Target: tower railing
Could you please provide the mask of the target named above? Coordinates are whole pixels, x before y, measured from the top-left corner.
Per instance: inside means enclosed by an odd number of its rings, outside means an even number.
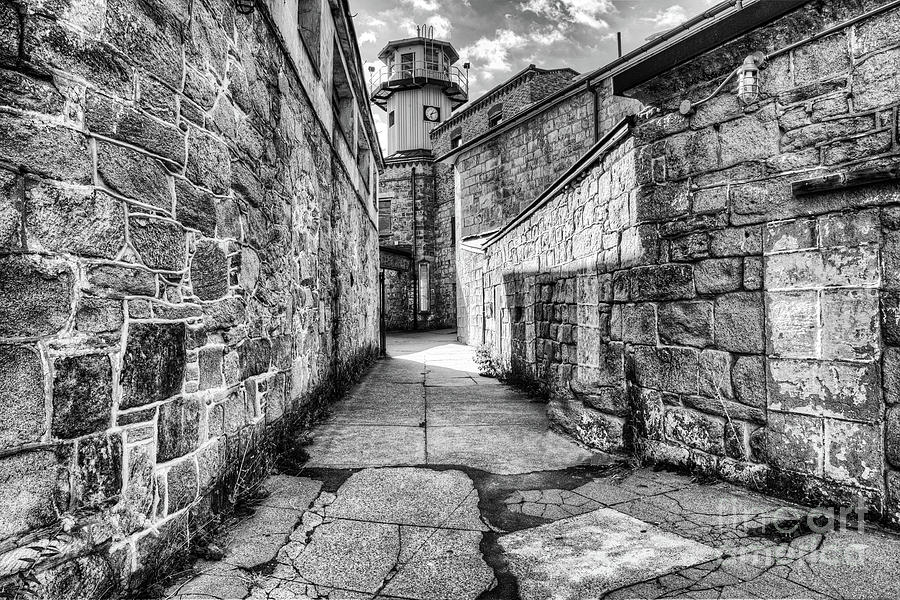
[[[416,85],[431,83],[444,84],[457,87],[463,95],[468,95],[468,71],[454,66],[442,66],[432,61],[415,61],[413,62],[404,62],[390,66],[386,66],[373,70],[370,79],[370,92],[374,97],[381,91],[390,89],[395,86]]]

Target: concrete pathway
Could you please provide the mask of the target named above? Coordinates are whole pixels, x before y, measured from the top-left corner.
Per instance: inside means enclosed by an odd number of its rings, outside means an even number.
[[[632,468],[608,455],[593,453],[549,429],[544,405],[492,379],[478,376],[469,348],[455,343],[452,331],[390,336],[390,359],[382,360],[313,433],[309,460],[291,475],[276,475],[266,482],[267,495],[253,515],[228,531],[222,561],[197,561],[190,575],[168,586],[167,598],[185,598],[462,600],[466,599],[585,600],[600,598],[900,598],[900,538],[882,531],[819,527],[821,515],[803,507],[786,505],[726,484],[702,482],[672,473]]]

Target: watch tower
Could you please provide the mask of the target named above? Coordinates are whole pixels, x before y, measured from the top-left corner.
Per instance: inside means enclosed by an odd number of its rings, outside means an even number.
[[[379,69],[371,67],[371,101],[388,113],[387,157],[400,156],[431,155],[430,131],[449,117],[452,110],[468,101],[468,71],[455,66],[459,58],[458,53],[449,42],[433,39],[433,28],[425,26],[419,28],[416,37],[389,42],[378,56],[384,65]]]

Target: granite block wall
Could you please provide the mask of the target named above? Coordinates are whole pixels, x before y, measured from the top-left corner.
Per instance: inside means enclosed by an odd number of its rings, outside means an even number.
[[[347,149],[334,147],[330,118],[310,104],[309,81],[300,78],[261,2],[252,16],[240,16],[226,0],[168,1],[2,0],[0,4],[0,319],[0,590],[10,591],[26,572],[47,597],[96,597],[144,584],[166,562],[185,551],[213,513],[264,474],[271,433],[288,419],[302,419],[325,395],[331,377],[355,369],[377,349],[377,238],[373,204]]]
[[[514,367],[544,382],[552,394],[551,414],[559,425],[599,449],[635,451],[647,458],[708,472],[798,501],[855,507],[860,497],[872,516],[900,519],[897,464],[895,263],[900,185],[892,178],[900,161],[898,130],[900,43],[894,35],[900,12],[895,8],[773,57],[762,74],[760,100],[742,106],[730,86],[686,118],[676,108],[684,98],[703,98],[752,50],[772,53],[797,40],[797,30],[812,35],[886,3],[845,1],[813,3],[627,92],[650,109],[629,135],[574,184],[489,248],[478,275],[483,309],[468,312],[469,330],[481,327]],[[795,194],[792,184],[839,173],[856,184]]]

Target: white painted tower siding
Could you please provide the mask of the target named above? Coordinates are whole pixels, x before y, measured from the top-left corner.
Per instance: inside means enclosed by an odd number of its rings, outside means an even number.
[[[431,123],[424,120],[424,106],[435,106],[440,108],[440,118],[442,122],[450,115],[451,105],[449,98],[437,86],[427,86],[422,88],[397,92],[392,94],[387,104],[388,113],[394,111],[395,120],[393,126],[388,129],[388,157],[396,152],[420,149],[431,150],[430,131],[441,123]]]

